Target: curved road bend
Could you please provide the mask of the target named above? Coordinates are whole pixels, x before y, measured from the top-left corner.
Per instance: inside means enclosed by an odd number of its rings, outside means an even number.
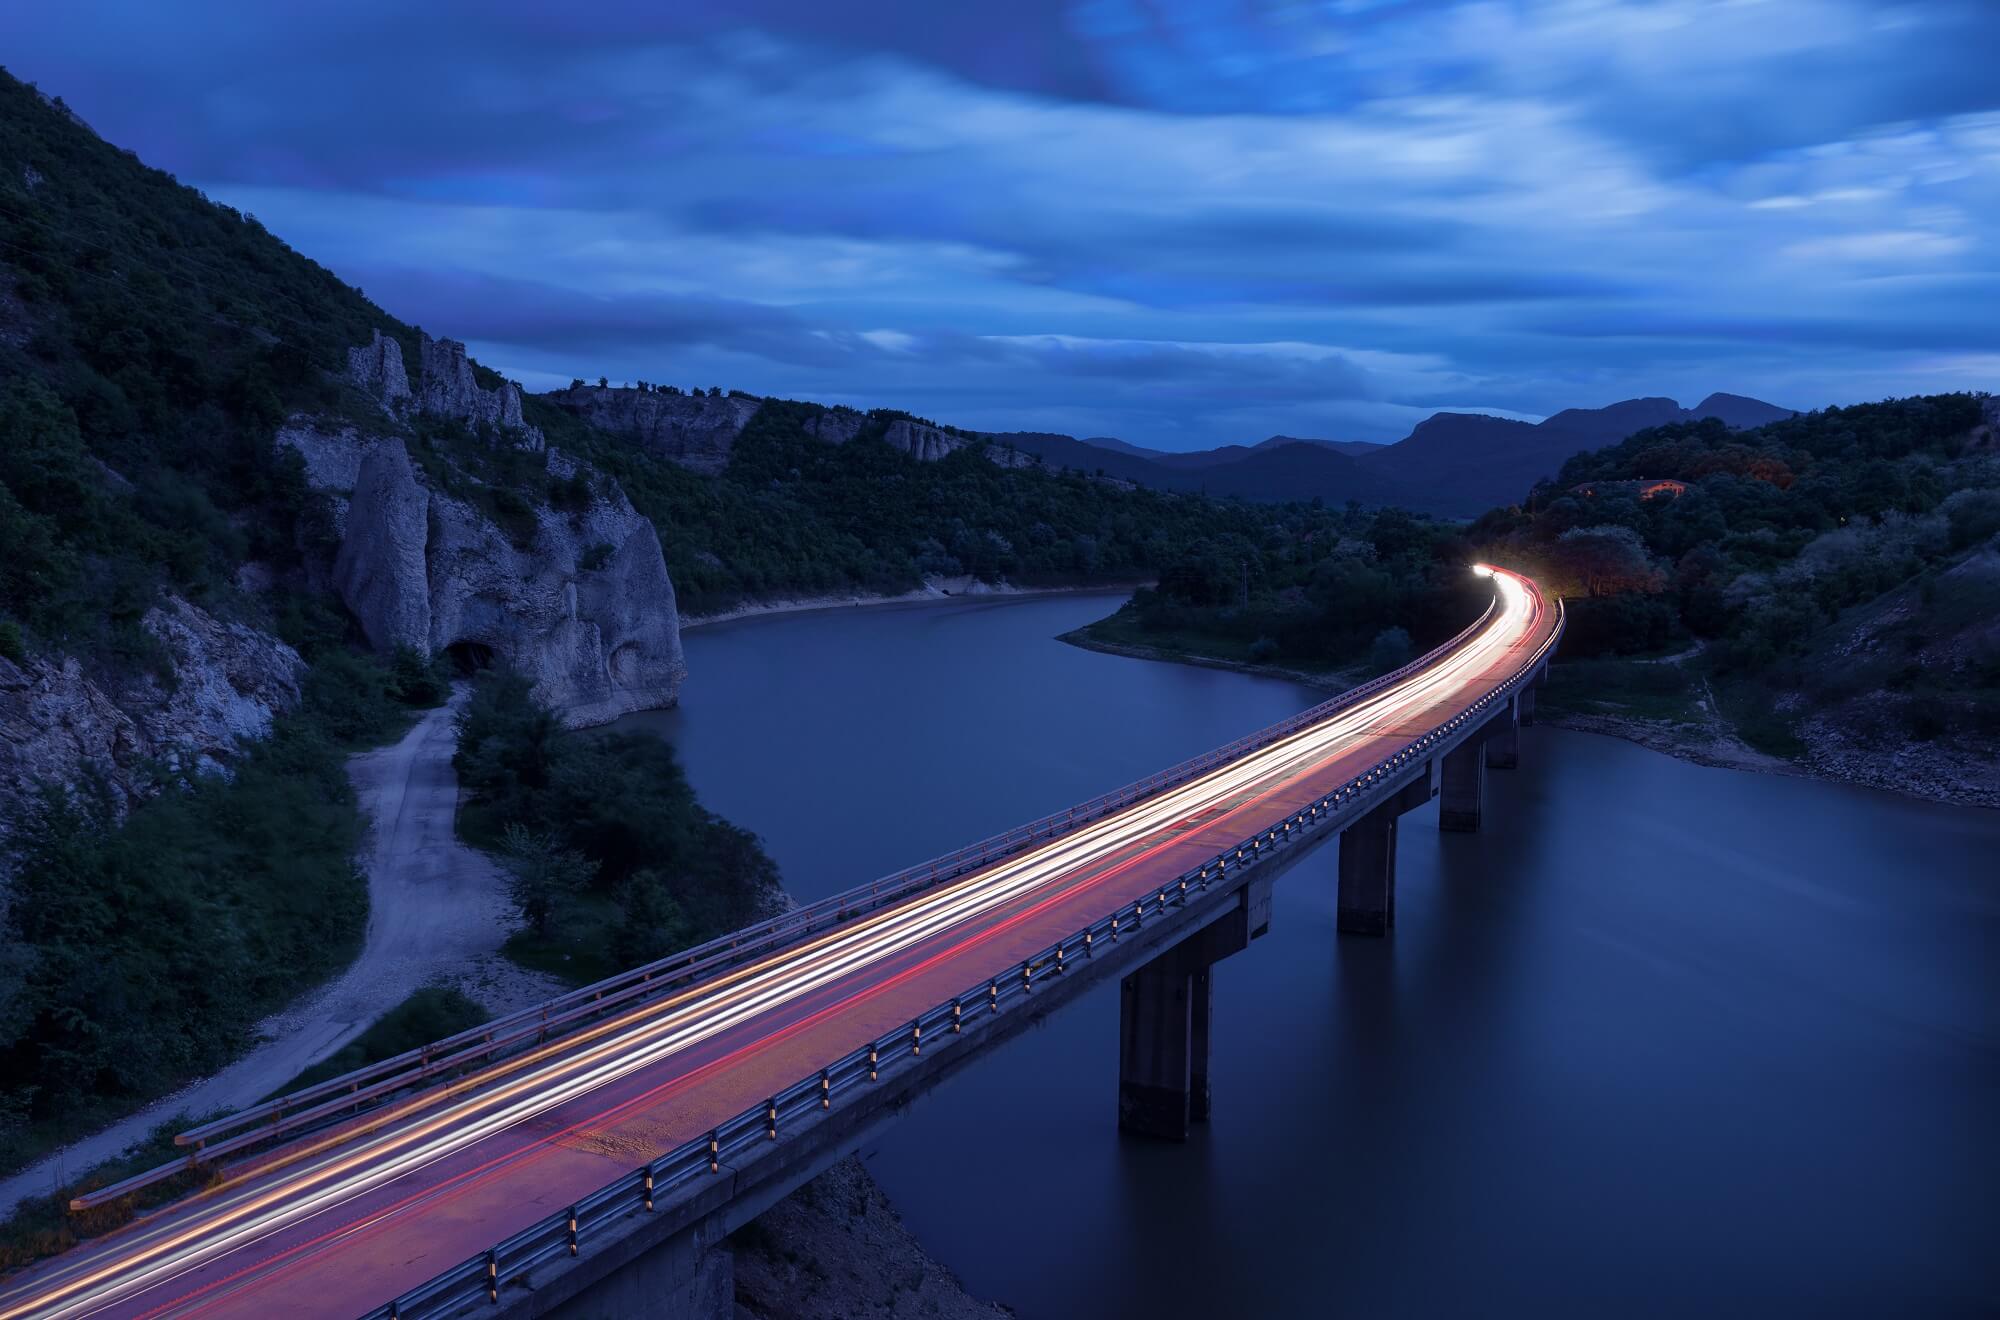
[[[414,1096],[373,1132],[347,1137],[336,1131],[285,1151],[282,1166],[265,1166],[49,1263],[0,1294],[0,1316],[354,1316],[453,1267],[914,1017],[1179,875],[1269,822],[1301,808],[1458,712],[1522,669],[1555,626],[1555,613],[1531,581],[1505,572],[1494,577],[1500,607],[1477,633],[1439,662],[1306,730],[1038,847],[495,1067],[481,1088],[441,1103]]]
[[[0,1218],[26,1198],[51,1193],[71,1178],[118,1155],[176,1116],[201,1115],[251,1106],[345,1044],[433,977],[457,975],[498,951],[513,923],[492,862],[455,839],[457,782],[451,762],[456,742],[454,719],[470,695],[470,685],[456,683],[450,702],[424,714],[398,742],[350,756],[347,769],[370,830],[364,858],[371,909],[362,951],[344,973],[259,1025],[260,1045],[212,1076],[0,1180]]]

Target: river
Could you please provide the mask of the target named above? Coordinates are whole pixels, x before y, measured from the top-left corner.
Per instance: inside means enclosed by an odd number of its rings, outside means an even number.
[[[917,1236],[979,1295],[1009,1303],[1030,1320],[1070,1316],[1991,1314],[2000,1290],[2000,812],[1945,807],[1842,786],[1697,767],[1606,737],[1536,727],[1524,732],[1520,770],[1490,773],[1484,833],[1440,836],[1433,806],[1403,820],[1396,931],[1386,940],[1336,936],[1331,846],[1279,881],[1272,933],[1215,970],[1214,1117],[1185,1147],[1120,1137],[1115,1127],[1118,990],[1108,984],[921,1100],[865,1157]],[[1085,652],[1052,639],[1114,608],[1117,597],[1063,596],[759,617],[690,632],[682,708],[625,721],[673,740],[704,803],[762,836],[794,894],[810,900],[1087,797],[1296,711],[1321,695],[1287,682]]]

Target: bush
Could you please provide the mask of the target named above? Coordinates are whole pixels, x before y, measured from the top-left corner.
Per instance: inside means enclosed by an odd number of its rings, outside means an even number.
[[[465,798],[458,820],[459,833],[475,845],[498,848],[506,858],[533,940],[510,942],[509,951],[538,967],[580,980],[742,927],[763,913],[778,891],[776,869],[752,836],[701,808],[668,743],[644,735],[566,732],[553,714],[534,700],[525,677],[505,671],[483,675],[460,716],[456,764]]]
[[[1276,659],[1280,649],[1276,640],[1268,636],[1259,636],[1250,645],[1247,652],[1247,657],[1252,664],[1268,664]]]
[[[1405,628],[1391,627],[1378,633],[1371,644],[1368,656],[1368,667],[1373,674],[1388,673],[1408,663],[1415,654],[1413,640]]]
[[[24,660],[26,655],[25,641],[19,624],[10,619],[0,619],[0,657],[17,662]]]

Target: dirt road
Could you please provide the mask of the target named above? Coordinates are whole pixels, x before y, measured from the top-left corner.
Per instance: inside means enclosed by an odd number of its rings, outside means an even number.
[[[258,1026],[259,1045],[226,1069],[0,1181],[0,1218],[26,1197],[48,1192],[99,1163],[113,1158],[174,1116],[240,1108],[257,1101],[348,1041],[422,985],[441,978],[458,982],[496,1012],[550,993],[546,987],[516,985],[524,978],[494,956],[513,924],[491,861],[458,843],[452,830],[458,788],[452,765],[455,714],[471,693],[468,685],[458,684],[448,705],[428,712],[399,742],[350,758],[349,774],[371,831],[359,861],[368,873],[370,915],[363,951],[346,973]]]

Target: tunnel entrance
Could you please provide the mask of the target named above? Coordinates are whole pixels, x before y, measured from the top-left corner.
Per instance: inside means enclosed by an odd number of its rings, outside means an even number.
[[[494,649],[485,643],[467,640],[450,643],[444,650],[450,659],[455,671],[460,677],[470,677],[492,667],[495,657]]]

